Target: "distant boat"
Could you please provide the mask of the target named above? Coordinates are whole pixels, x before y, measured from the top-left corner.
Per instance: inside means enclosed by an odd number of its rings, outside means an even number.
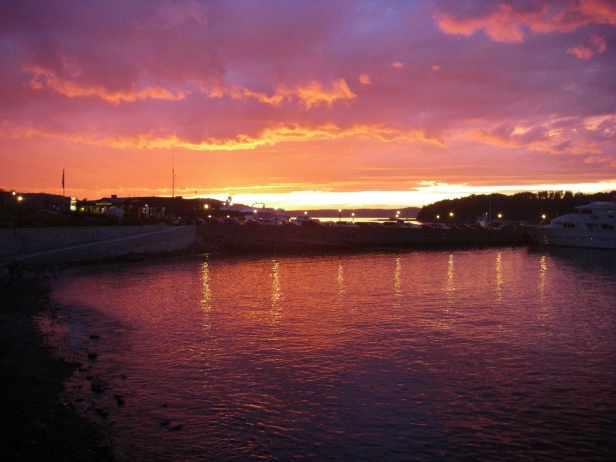
[[[542,245],[610,249],[616,249],[616,201],[610,202],[596,202],[576,207],[576,212],[555,218],[548,225],[526,228],[537,243]]]
[[[284,209],[272,208],[266,207],[264,203],[260,202],[248,207],[242,204],[234,205],[232,201],[232,196],[229,196],[220,210],[224,212],[229,212],[242,221],[263,224],[279,225],[290,220],[290,216],[286,213]]]
[[[245,213],[244,218],[247,220],[254,220],[263,224],[281,224],[289,221],[291,217],[286,213],[284,209],[272,208],[266,207],[264,203],[257,203],[252,205],[249,209],[244,209],[243,212]]]

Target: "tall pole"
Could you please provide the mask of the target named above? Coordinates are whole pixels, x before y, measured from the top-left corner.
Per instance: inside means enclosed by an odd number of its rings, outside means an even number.
[[[63,193],[62,198],[62,213],[66,212],[65,211],[65,170],[63,167],[62,182]]]
[[[172,148],[172,198],[176,197],[175,196],[175,182],[174,163],[174,148]]]

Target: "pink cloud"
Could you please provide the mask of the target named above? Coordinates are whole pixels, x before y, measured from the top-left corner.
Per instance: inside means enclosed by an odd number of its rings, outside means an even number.
[[[480,30],[493,40],[499,42],[513,43],[523,41],[527,30],[535,34],[560,33],[570,32],[591,23],[616,25],[616,4],[607,0],[584,0],[580,2],[568,1],[556,3],[546,0],[533,2],[519,2],[511,1],[489,2],[475,2],[476,7],[470,13],[451,3],[438,3],[435,18],[440,29],[447,34],[455,34],[469,36]]]
[[[579,59],[589,59],[597,54],[601,54],[605,52],[607,48],[607,44],[605,38],[601,37],[597,35],[593,35],[587,44],[581,45],[568,49],[567,53],[575,55]]]
[[[473,131],[470,136],[480,142],[495,146],[516,149],[524,149],[555,154],[562,154],[581,155],[585,156],[598,154],[602,152],[598,142],[605,127],[605,118],[600,122],[593,120],[584,121],[581,125],[578,121],[569,120],[565,121],[560,120],[548,121],[540,125],[530,126],[516,126],[506,123],[487,128],[483,128]],[[581,129],[583,125],[587,129]]]
[[[367,74],[361,74],[359,77],[359,82],[364,85],[368,85],[371,83],[371,79],[369,75]]]
[[[512,181],[516,178],[540,178],[532,169],[540,165],[554,177],[606,178],[606,166],[615,163],[616,128],[612,46],[616,36],[612,3],[599,0],[556,2],[428,1],[379,3],[341,2],[277,2],[251,0],[228,2],[134,0],[82,3],[59,0],[44,8],[31,8],[28,2],[8,1],[0,19],[0,180],[0,188],[17,178],[44,180],[46,171],[61,163],[83,166],[84,191],[95,182],[87,170],[90,165],[103,173],[95,180],[145,190],[167,176],[169,151],[187,159],[184,180],[200,190],[242,183],[255,188],[282,185],[328,188],[408,187],[407,181]],[[594,56],[593,62],[561,56],[567,49],[575,57]],[[123,168],[105,170],[100,156]],[[116,181],[116,169],[124,172]]]
[[[599,24],[603,24],[616,25],[616,4],[611,0],[580,0],[579,4],[579,8],[582,14]]]

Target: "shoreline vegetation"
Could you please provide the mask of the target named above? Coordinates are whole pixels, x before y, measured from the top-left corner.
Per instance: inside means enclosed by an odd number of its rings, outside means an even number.
[[[230,204],[213,198],[151,197],[128,197],[120,198],[113,196],[95,201],[82,200],[76,202],[72,211],[69,197],[43,193],[7,191],[0,188],[0,228],[28,228],[102,226],[191,223],[199,219],[206,219],[210,216],[221,218],[228,216],[243,218],[247,208],[254,208],[243,204]],[[288,208],[285,212],[292,216],[308,216],[347,220],[367,218],[377,219],[400,218],[427,223],[445,221],[455,224],[470,224],[487,214],[496,221],[521,222],[532,224],[544,223],[557,216],[572,212],[575,207],[597,201],[611,201],[616,194],[614,190],[589,194],[560,191],[522,192],[509,195],[495,193],[476,195],[444,200],[420,207],[406,206],[395,208],[376,208],[348,207],[329,209],[310,207],[304,209]]]
[[[59,400],[64,388],[64,383],[78,367],[78,364],[54,358],[36,324],[36,317],[44,313],[52,313],[54,309],[49,298],[51,288],[47,281],[27,276],[11,285],[4,278],[0,283],[0,387],[3,403],[3,413],[0,425],[0,458],[4,461],[76,461],[93,462],[118,461],[112,450],[112,445],[103,428],[81,416],[71,404]]]

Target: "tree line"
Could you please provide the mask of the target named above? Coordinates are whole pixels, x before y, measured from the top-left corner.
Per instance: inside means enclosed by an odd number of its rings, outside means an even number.
[[[432,222],[436,221],[462,223],[473,223],[479,217],[489,213],[493,221],[519,221],[531,223],[540,222],[549,222],[549,220],[558,216],[573,212],[576,206],[598,201],[613,201],[616,195],[616,191],[592,194],[578,193],[567,191],[542,191],[538,192],[523,192],[512,195],[497,194],[483,195],[472,195],[457,199],[440,201],[423,207],[417,216],[417,221]]]

